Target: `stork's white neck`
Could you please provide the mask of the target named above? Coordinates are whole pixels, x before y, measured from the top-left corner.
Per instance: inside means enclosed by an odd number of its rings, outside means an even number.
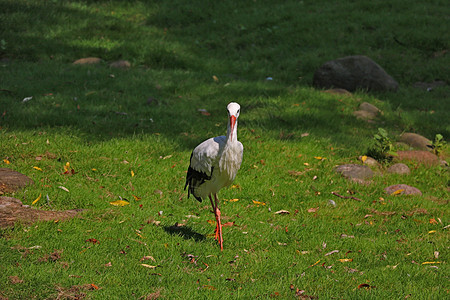
[[[227,133],[227,144],[237,143],[237,129],[238,123],[236,119],[235,125],[233,129],[233,131],[231,131],[231,127],[230,122],[228,122]]]

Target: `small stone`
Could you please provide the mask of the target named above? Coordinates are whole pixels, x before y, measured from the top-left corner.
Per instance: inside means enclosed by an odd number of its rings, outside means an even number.
[[[393,158],[396,161],[412,161],[429,166],[436,166],[440,164],[439,159],[436,155],[428,151],[412,150],[410,151],[397,151],[397,156]]]
[[[418,134],[414,133],[403,133],[401,136],[399,141],[408,145],[413,148],[420,150],[430,150],[432,149],[428,146],[431,146],[431,141],[424,137]]]
[[[359,107],[359,110],[366,111],[375,115],[375,116],[381,113],[381,110],[379,109],[375,106],[367,102],[363,102]]]
[[[159,102],[158,99],[157,99],[153,97],[149,97],[146,102],[147,105],[158,105]]]
[[[359,119],[372,120],[376,118],[380,113],[381,115],[381,110],[379,109],[375,106],[369,103],[365,102],[364,102],[359,106],[359,110],[355,111],[353,114]]]
[[[94,57],[88,57],[86,58],[82,58],[77,60],[73,62],[73,64],[78,65],[93,64],[97,64],[101,62],[102,60],[100,58]]]
[[[398,185],[393,185],[388,187],[384,189],[386,193],[390,195],[394,194],[397,195],[422,195],[422,192],[418,189],[414,187],[404,184],[396,184]]]
[[[341,165],[335,168],[335,171],[339,173],[346,178],[354,180],[357,182],[361,182],[367,179],[369,179],[373,177],[373,171],[367,166],[360,165],[356,164],[348,164],[344,165]]]
[[[388,168],[387,171],[388,173],[399,174],[410,174],[410,170],[408,166],[402,163],[396,163]]]
[[[110,64],[110,67],[115,68],[127,69],[131,67],[131,65],[129,61],[125,60],[117,60],[119,61],[115,61]]]
[[[376,118],[376,114],[371,113],[371,112],[360,110],[356,111],[354,111],[353,114],[357,119],[368,120],[372,120]]]
[[[363,162],[363,164],[367,165],[371,167],[381,167],[380,163],[376,160],[374,158],[366,156],[360,156],[358,159]]]
[[[326,93],[337,95],[341,95],[352,96],[352,93],[346,90],[347,89],[336,88],[334,89],[330,89],[323,91]]]

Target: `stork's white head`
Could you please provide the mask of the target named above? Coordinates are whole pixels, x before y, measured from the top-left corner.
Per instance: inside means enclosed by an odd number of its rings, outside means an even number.
[[[233,139],[233,133],[236,138],[236,134],[235,131],[236,131],[235,127],[237,123],[237,118],[239,117],[240,111],[240,106],[238,103],[232,102],[228,104],[227,108],[229,120],[228,130],[228,134],[232,141]]]
[[[238,118],[240,111],[240,106],[239,104],[235,102],[230,102],[227,107],[228,115],[229,117],[234,116],[235,116],[236,120]]]

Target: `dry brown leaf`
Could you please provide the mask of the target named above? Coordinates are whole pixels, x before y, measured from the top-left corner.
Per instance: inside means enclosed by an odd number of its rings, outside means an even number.
[[[326,253],[325,256],[331,255],[332,254],[337,253],[340,251],[338,250],[333,250],[333,251]]]
[[[317,211],[319,208],[320,207],[315,207],[317,208],[311,208],[307,210],[309,213],[313,213]]]
[[[290,212],[286,210],[280,210],[276,212],[274,213],[276,214],[290,214]]]
[[[23,280],[21,279],[17,276],[9,276],[9,280],[11,284],[18,284],[23,283]]]
[[[141,264],[141,266],[151,269],[154,269],[158,266],[154,266],[146,264]]]

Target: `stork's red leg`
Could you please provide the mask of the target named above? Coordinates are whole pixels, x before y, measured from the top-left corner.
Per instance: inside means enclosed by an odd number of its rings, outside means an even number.
[[[209,195],[209,198],[211,202],[212,206],[213,212],[215,215],[216,222],[215,235],[215,239],[218,240],[219,236],[219,225],[217,221],[218,220],[216,212],[217,208],[217,207],[213,200],[212,199],[211,195]]]
[[[221,250],[222,252],[223,248],[223,242],[222,231],[222,227],[220,218],[221,214],[219,208],[219,201],[217,197],[217,194],[214,194],[215,200],[215,212],[217,224],[218,234],[216,232],[216,235],[218,235],[218,239]]]

